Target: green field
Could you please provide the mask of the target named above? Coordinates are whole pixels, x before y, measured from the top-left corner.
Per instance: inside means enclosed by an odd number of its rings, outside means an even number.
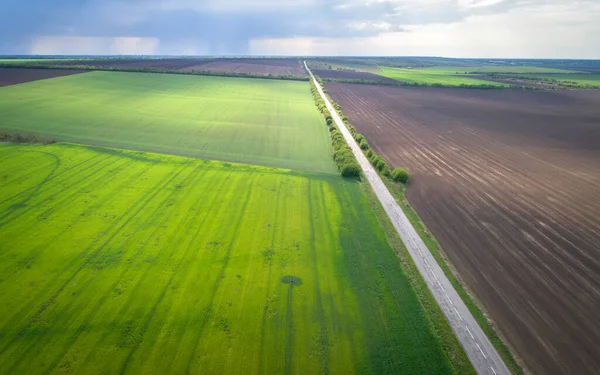
[[[557,73],[566,73],[564,74],[579,73],[574,70],[570,70],[551,68],[540,67],[530,66],[484,66],[482,67],[456,67],[460,71],[474,72],[491,73]],[[454,69],[454,67],[449,67],[448,69]]]
[[[443,68],[423,68],[415,69],[383,67],[382,65],[380,75],[400,81],[412,84],[432,85],[437,84],[448,86],[473,85],[484,85],[502,87],[508,85],[470,77],[464,74],[464,70],[459,71],[445,67]],[[463,67],[460,69],[467,69]]]
[[[453,75],[476,74],[481,73],[485,74],[490,73],[545,73],[549,74],[554,73],[563,73],[567,74],[578,73],[577,71],[551,68],[528,66],[441,66],[439,67],[432,67],[419,69],[420,72],[429,72],[432,74],[449,74]]]
[[[69,144],[41,145],[0,145],[0,296],[0,368],[2,373],[118,373],[337,374],[445,374],[454,372],[426,314],[357,181],[349,181],[333,175],[277,169]]]
[[[0,129],[9,132],[29,132],[64,141],[262,165],[331,173],[337,172],[331,157],[331,147],[324,121],[315,106],[308,85],[304,82],[276,80],[112,72],[92,72],[0,88],[0,111],[2,118]]]
[[[508,75],[505,76],[509,77],[526,78],[530,80],[553,80],[562,84],[567,85],[586,85],[596,87],[600,87],[600,74],[584,73],[571,73],[569,74],[528,74]]]

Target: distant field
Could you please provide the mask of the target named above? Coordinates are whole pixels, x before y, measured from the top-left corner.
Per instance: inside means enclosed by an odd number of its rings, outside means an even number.
[[[271,58],[261,59],[254,58],[240,59],[215,59],[212,61],[204,61],[197,64],[181,69],[185,71],[206,71],[232,73],[241,73],[250,74],[271,75],[306,76],[306,73],[299,60],[291,59],[275,59]]]
[[[50,59],[0,59],[0,66],[13,64],[40,65],[71,66],[107,69],[138,69],[177,71],[206,71],[213,72],[273,76],[295,76],[300,77],[306,75],[299,59],[291,58],[212,58],[208,57],[200,58],[124,58],[113,57],[109,58]]]
[[[471,67],[467,66],[446,66],[442,67],[423,68],[422,70],[444,74],[455,74],[478,73],[478,72],[485,73],[564,73],[569,74],[574,73],[578,73],[577,71],[551,68],[528,66],[475,66]]]
[[[47,79],[82,73],[85,71],[75,70],[44,69],[36,69],[4,68],[0,68],[0,87]]]
[[[448,374],[453,372],[427,317],[358,182],[323,174],[281,170],[87,146],[58,144],[47,146],[0,145],[0,296],[0,369],[6,374],[53,373],[105,373],[348,374]]]
[[[516,76],[526,78],[533,80],[554,80],[560,83],[566,84],[573,83],[577,85],[588,85],[596,87],[600,87],[600,74],[596,74],[590,73],[591,74],[581,73],[572,73],[568,74],[520,74]],[[511,74],[506,76],[511,77]]]
[[[508,85],[495,82],[488,81],[469,77],[463,74],[456,74],[467,72],[464,70],[458,70],[445,68],[425,68],[413,69],[382,67],[379,74],[402,82],[431,85],[434,84],[439,84],[451,86],[470,85],[488,85],[500,87]],[[463,66],[461,69],[465,69]]]
[[[315,107],[308,85],[302,82],[274,80],[110,72],[91,72],[82,74],[0,88],[0,112],[2,116],[0,130],[11,132],[31,132],[59,140],[253,164],[332,173],[336,172],[331,156],[330,140],[322,117]]]
[[[51,62],[62,62],[76,60],[74,59],[61,59],[55,58],[41,59],[37,59],[34,58],[30,59],[0,59],[0,63],[30,63]]]
[[[373,73],[381,71],[378,65],[369,61],[352,60],[344,59],[339,60],[331,61],[326,61],[312,60],[308,61],[308,65],[313,70],[322,70],[345,71],[369,72]]]

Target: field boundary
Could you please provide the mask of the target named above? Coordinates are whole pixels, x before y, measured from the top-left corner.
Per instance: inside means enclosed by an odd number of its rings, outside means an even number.
[[[480,374],[510,374],[510,371],[492,344],[466,306],[427,247],[422,240],[379,176],[360,149],[352,136],[325,96],[323,90],[318,86],[319,91],[326,103],[331,114],[338,125],[362,168],[365,175],[405,245],[430,290],[436,299],[476,370]],[[317,86],[317,81],[305,62],[306,69]]]
[[[29,63],[10,63],[0,62],[0,68],[38,69],[61,70],[73,70],[96,71],[144,73],[186,75],[209,76],[243,78],[268,79],[282,80],[299,81],[305,82],[309,80],[309,77],[280,75],[265,75],[245,73],[204,71],[200,70],[187,71],[158,68],[112,67],[106,67],[86,65],[60,65]]]
[[[341,106],[330,97],[326,89],[324,89],[325,96],[332,102],[342,120],[360,147],[363,153],[371,162],[375,170],[407,217],[446,275],[486,334],[498,351],[513,374],[522,374],[529,373],[520,358],[497,329],[486,310],[476,296],[462,279],[450,261],[437,241],[409,202],[405,194],[406,184],[401,182],[394,181],[391,177],[391,170],[386,161],[371,148],[366,137],[362,134],[358,133],[343,114]],[[316,75],[316,80],[322,84],[323,79]]]

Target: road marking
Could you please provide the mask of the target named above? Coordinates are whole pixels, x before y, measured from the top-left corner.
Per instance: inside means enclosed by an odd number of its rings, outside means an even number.
[[[438,285],[442,290],[442,291],[446,292],[445,289],[439,281],[438,279],[437,281],[436,281]]]
[[[474,337],[468,327],[468,326],[465,325],[466,328],[468,332],[472,339],[474,339]]]
[[[484,359],[488,359],[487,358],[485,354],[482,350],[478,343],[476,343],[477,346],[482,355],[483,355]]]
[[[450,303],[452,306],[453,304],[453,303],[451,299],[450,298],[446,292],[445,296],[446,294],[446,297]]]
[[[456,313],[459,317],[462,322],[463,320],[463,319],[461,315],[457,309],[455,308],[457,307],[453,307]]]
[[[496,375],[496,373],[493,367],[490,366],[490,370],[492,371],[494,375]]]

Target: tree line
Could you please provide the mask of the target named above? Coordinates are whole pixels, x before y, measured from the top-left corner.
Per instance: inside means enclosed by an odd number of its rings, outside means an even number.
[[[313,81],[311,79],[311,91],[315,100],[317,107],[324,117],[329,130],[333,148],[333,157],[339,170],[343,177],[361,177],[361,168],[347,143],[328,110],[324,100],[321,97]],[[350,123],[348,117],[344,116],[341,109],[341,105],[332,100],[332,105],[359,146],[371,163],[383,176],[396,182],[407,183],[409,178],[409,172],[401,168],[397,168],[392,171],[389,166],[383,158],[372,150],[365,137],[357,131]],[[320,77],[314,76],[322,87],[327,96],[327,92],[323,85],[323,81]]]

